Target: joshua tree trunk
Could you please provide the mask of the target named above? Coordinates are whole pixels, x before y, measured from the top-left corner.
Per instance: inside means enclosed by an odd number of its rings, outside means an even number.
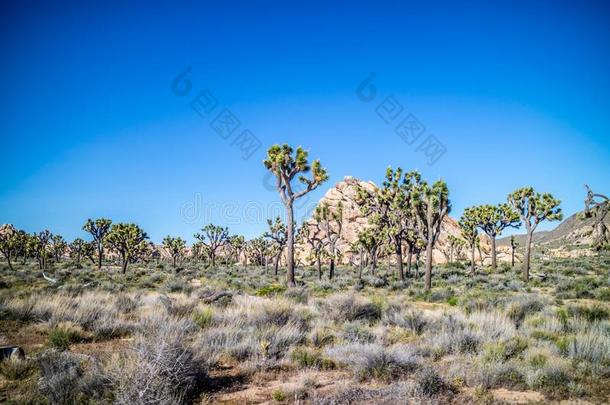
[[[525,252],[523,272],[523,278],[526,283],[529,279],[530,262],[531,254],[531,247],[533,230],[528,230],[528,231],[526,239]]]
[[[319,254],[318,253],[316,260],[317,269],[318,273],[318,278],[321,282],[322,278],[322,271],[321,258]]]
[[[412,269],[412,263],[413,253],[411,248],[409,246],[409,250],[407,256],[407,273],[410,274]]]
[[[511,265],[514,269],[515,263],[515,247],[513,246],[511,250]]]
[[[122,274],[126,274],[128,263],[128,257],[127,259],[126,255],[122,255]]]
[[[104,250],[102,246],[100,244],[98,247],[98,264],[97,262],[98,267],[98,271],[101,270],[102,266],[102,262]]]
[[[214,251],[211,251],[210,255],[211,261],[211,266],[214,268],[216,264],[216,256]]]
[[[359,264],[359,279],[363,278],[362,277],[362,273],[364,264],[363,259],[363,253],[362,248],[359,252],[360,263]]]
[[[329,274],[329,280],[333,281],[335,270],[335,261],[334,257],[330,259]]]
[[[473,244],[471,248],[471,274],[475,275],[475,244]]]
[[[433,245],[432,236],[430,236],[427,244],[426,253],[426,257],[425,280],[425,286],[426,290],[431,290],[432,265],[433,249]]]
[[[11,271],[13,271],[13,267],[11,261],[11,257],[10,253],[6,255],[8,266]]]
[[[399,276],[401,281],[405,281],[405,277],[403,263],[402,248],[402,244],[400,239],[399,238],[396,242],[396,253],[397,265]]]
[[[290,200],[286,203],[287,219],[287,285],[290,287],[294,287],[296,284],[295,280],[294,251],[294,211],[293,202],[294,201]]]
[[[279,264],[281,256],[281,250],[276,257],[275,260],[274,265],[274,269],[275,275],[277,278],[279,269]]]
[[[493,235],[491,236],[490,237],[491,241],[492,259],[492,268],[495,269],[497,268],[497,261],[496,242],[496,237],[497,236]]]

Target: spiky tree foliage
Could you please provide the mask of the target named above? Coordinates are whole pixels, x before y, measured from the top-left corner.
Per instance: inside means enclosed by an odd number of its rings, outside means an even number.
[[[97,260],[98,270],[101,270],[102,265],[104,256],[105,238],[109,232],[112,224],[111,220],[103,218],[99,218],[95,220],[88,219],[84,225],[83,230],[91,234],[93,241],[95,247],[97,252]]]
[[[241,259],[242,254],[246,248],[246,244],[245,237],[241,235],[234,235],[229,238],[228,245],[231,251],[234,258],[235,263],[239,264]]]
[[[381,188],[376,189],[373,193],[359,186],[357,192],[357,201],[364,215],[368,216],[370,223],[376,227],[388,237],[393,255],[395,253],[399,278],[404,281],[403,251],[403,243],[408,244],[410,256],[412,254],[413,246],[417,239],[413,238],[417,224],[413,209],[414,190],[420,185],[421,175],[415,171],[403,174],[401,167],[394,171],[390,166],[386,172],[386,176]]]
[[[527,231],[523,272],[523,277],[526,282],[529,280],[531,249],[533,234],[540,223],[546,220],[551,221],[557,221],[562,220],[563,216],[560,206],[561,201],[555,198],[549,193],[536,193],[532,187],[523,187],[508,195],[508,202],[518,213]]]
[[[195,239],[201,242],[206,248],[210,260],[213,267],[216,265],[216,258],[219,250],[226,246],[228,243],[229,233],[228,228],[211,224],[209,224],[202,228],[202,233],[198,233],[194,235]]]
[[[10,224],[5,224],[0,227],[0,250],[6,259],[10,270],[13,270],[11,259],[15,254],[17,250],[19,241],[18,233],[14,226]]]
[[[606,217],[610,209],[610,201],[608,197],[602,194],[594,193],[587,184],[586,186],[587,192],[587,197],[585,201],[585,207],[584,218],[594,218],[593,228],[595,235],[593,243],[593,248],[598,251],[610,248],[610,234],[606,225]]]
[[[26,265],[29,255],[27,244],[29,236],[26,232],[22,230],[18,230],[16,236],[17,242],[16,254],[22,256],[22,265]]]
[[[466,245],[466,241],[464,239],[457,237],[453,235],[448,235],[447,239],[447,243],[445,247],[442,252],[445,256],[449,264],[453,263],[456,258],[459,260],[462,250]]]
[[[266,160],[264,162],[265,167],[276,176],[276,186],[287,213],[286,223],[287,227],[287,286],[295,286],[295,281],[294,244],[295,240],[294,215],[294,202],[315,189],[321,184],[328,180],[328,176],[326,171],[321,165],[319,160],[314,161],[310,167],[308,160],[308,152],[299,147],[294,154],[293,148],[288,145],[274,145],[268,151]],[[293,181],[298,175],[298,181],[305,187],[299,191],[293,188]],[[311,172],[311,178],[304,177],[304,174]]]
[[[150,250],[147,242],[148,236],[138,225],[129,223],[119,223],[112,225],[110,230],[105,236],[103,240],[107,248],[116,252],[121,256],[122,269],[122,273],[126,274],[128,264],[136,261],[144,257]]]
[[[248,242],[247,250],[250,260],[257,265],[262,266],[267,266],[267,259],[269,252],[270,248],[270,244],[267,239],[261,236],[252,240]]]
[[[445,217],[451,210],[451,206],[448,187],[444,181],[439,180],[430,186],[426,181],[419,181],[413,188],[412,197],[415,216],[417,223],[417,229],[420,239],[425,243],[426,247],[425,284],[426,290],[431,290],[431,285],[433,250],[440,234],[442,222]]]
[[[474,207],[475,213],[475,219],[478,227],[489,237],[491,244],[492,268],[497,268],[497,262],[496,239],[504,230],[509,227],[518,228],[521,224],[519,214],[509,204],[504,203],[497,205],[482,205]]]
[[[478,234],[478,213],[476,207],[471,207],[465,209],[463,214],[459,221],[460,231],[461,229],[461,236],[471,250],[471,273],[475,274],[475,250],[478,244],[479,239]]]
[[[80,238],[77,238],[73,240],[73,242],[69,244],[70,254],[71,257],[76,259],[76,262],[79,267],[81,263],[81,259],[84,254],[85,246],[88,243],[84,241],[84,240]]]
[[[513,236],[512,234],[510,239],[511,251],[511,266],[514,267],[515,265],[515,255],[518,244],[516,241],[514,234]]]
[[[371,270],[371,274],[374,275],[377,267],[378,254],[380,246],[382,243],[382,238],[378,229],[373,226],[364,229],[358,233],[357,240],[358,245],[367,253],[368,258],[370,262]]]
[[[49,246],[52,236],[53,236],[51,232],[47,230],[45,230],[38,233],[34,233],[28,242],[29,244],[29,248],[34,254],[39,264],[40,269],[45,270],[47,265],[47,261],[49,250]]]
[[[172,259],[172,267],[176,270],[176,264],[179,259],[183,257],[186,249],[186,242],[179,237],[175,238],[168,235],[163,240],[163,246]]]
[[[328,256],[330,260],[329,267],[329,280],[333,280],[335,271],[335,265],[340,253],[337,246],[337,243],[341,237],[343,225],[343,206],[340,201],[336,208],[332,209],[325,203],[317,207],[314,213],[314,220],[321,225],[320,226],[323,231],[323,235]]]
[[[272,241],[272,245],[274,256],[274,272],[276,277],[278,275],[279,265],[280,259],[286,245],[287,241],[287,228],[282,221],[280,217],[276,217],[275,221],[269,220],[267,221],[269,229],[264,235],[264,237],[269,239]]]
[[[315,262],[319,280],[322,280],[322,257],[325,251],[327,240],[324,236],[324,232],[322,229],[321,223],[316,221],[312,221],[304,224],[300,229],[298,237],[302,242],[307,244],[310,248],[310,259]]]
[[[68,246],[67,242],[64,239],[61,235],[53,235],[51,239],[51,247],[56,262],[59,262],[64,253],[65,253]]]

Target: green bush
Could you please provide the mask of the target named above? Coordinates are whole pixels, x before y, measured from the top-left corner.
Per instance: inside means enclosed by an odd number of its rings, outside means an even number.
[[[55,348],[61,351],[68,350],[71,344],[82,342],[84,339],[82,335],[76,330],[69,327],[65,327],[57,326],[52,329],[48,332],[47,342],[50,346]]]

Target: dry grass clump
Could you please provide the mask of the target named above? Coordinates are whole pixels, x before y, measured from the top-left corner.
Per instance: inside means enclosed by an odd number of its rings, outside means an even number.
[[[335,362],[346,366],[352,371],[357,379],[361,381],[371,379],[389,380],[403,376],[416,370],[420,366],[419,358],[410,347],[403,345],[396,345],[388,348],[378,344],[362,344],[354,343],[348,345],[332,347],[326,350],[326,355]]]
[[[338,323],[360,320],[374,321],[380,319],[381,315],[381,308],[370,300],[354,294],[338,294],[330,296],[320,303],[320,310],[324,312],[324,317]]]

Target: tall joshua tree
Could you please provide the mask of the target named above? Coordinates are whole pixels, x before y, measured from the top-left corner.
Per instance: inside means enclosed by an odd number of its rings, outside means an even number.
[[[339,252],[337,247],[337,243],[341,236],[343,225],[343,207],[340,201],[335,210],[332,209],[325,203],[317,207],[314,214],[314,218],[321,226],[323,233],[330,260],[329,269],[329,280],[333,280],[335,271],[335,265]]]
[[[70,253],[71,257],[76,258],[77,267],[78,265],[79,267],[81,263],[81,259],[84,253],[85,247],[86,242],[82,239],[80,238],[76,238],[70,245]]]
[[[184,254],[186,247],[186,242],[182,239],[180,237],[174,238],[168,235],[163,240],[163,246],[171,257],[172,259],[172,265],[173,269],[176,269],[177,260],[181,258]]]
[[[3,254],[7,260],[8,266],[11,271],[13,270],[11,259],[15,253],[17,249],[19,241],[19,236],[17,230],[12,226],[14,225],[7,224],[0,226],[0,250]]]
[[[357,237],[357,242],[366,252],[370,261],[371,267],[371,274],[375,276],[375,272],[377,265],[378,253],[381,242],[378,230],[374,227],[366,228],[359,233]],[[361,265],[362,268],[362,262]]]
[[[610,209],[610,199],[605,195],[593,192],[588,185],[586,185],[587,193],[587,197],[585,201],[585,209],[584,216],[587,218],[593,218],[594,220],[593,228],[595,233],[595,238],[593,244],[594,249],[599,251],[609,246],[610,244],[610,236],[605,219]]]
[[[61,235],[53,235],[52,238],[52,244],[51,246],[56,263],[57,262],[59,262],[61,258],[66,251],[67,247],[67,243]]]
[[[228,243],[236,264],[240,264],[241,257],[246,247],[245,237],[241,235],[234,235],[229,238]]]
[[[97,251],[97,255],[98,263],[97,261],[98,270],[101,270],[102,265],[104,256],[104,245],[105,238],[109,231],[112,223],[110,219],[100,218],[95,220],[89,219],[87,221],[83,227],[83,230],[91,234],[95,246]]]
[[[265,167],[276,176],[276,186],[287,213],[287,286],[295,286],[295,273],[294,250],[295,235],[294,218],[294,202],[316,188],[329,179],[326,171],[317,159],[310,167],[308,160],[308,152],[299,147],[294,155],[294,149],[288,145],[274,145],[268,151],[266,160],[264,162]],[[299,191],[293,190],[293,181],[298,176],[299,181],[305,188]],[[311,172],[311,179],[302,175]]]
[[[287,239],[287,230],[285,224],[282,222],[280,217],[276,217],[275,221],[269,220],[268,221],[269,230],[264,234],[264,237],[273,240],[275,256],[274,263],[274,268],[275,276],[279,275],[278,274],[279,266],[280,259],[286,245]]]
[[[202,229],[202,233],[195,234],[194,237],[205,246],[213,268],[216,264],[216,259],[218,251],[227,245],[229,236],[228,228],[214,225],[212,224],[208,224]]]
[[[104,239],[105,245],[110,249],[115,251],[121,256],[122,268],[122,273],[126,274],[128,263],[137,261],[146,255],[149,250],[149,246],[147,242],[148,236],[138,225],[134,224],[119,223],[113,225]]]
[[[413,190],[413,204],[415,215],[417,222],[417,228],[420,238],[426,244],[425,283],[426,290],[431,290],[431,285],[433,250],[440,234],[442,222],[445,217],[451,211],[451,206],[448,187],[444,181],[438,180],[431,186],[425,181],[419,182]]]
[[[510,227],[517,228],[521,225],[519,214],[508,204],[504,203],[497,205],[483,205],[475,207],[475,217],[477,225],[489,238],[491,243],[492,263],[492,268],[497,268],[497,262],[496,239],[506,228]]]
[[[477,207],[471,207],[465,209],[463,214],[459,221],[460,228],[462,237],[465,240],[471,251],[471,274],[475,274],[475,250],[477,246],[478,238],[477,220],[478,218]]]
[[[508,195],[508,203],[516,210],[525,226],[527,231],[523,272],[523,277],[526,282],[529,280],[529,275],[531,255],[531,247],[533,234],[540,223],[546,220],[551,221],[559,221],[563,219],[562,209],[559,206],[561,201],[554,198],[550,193],[536,193],[532,187],[523,187]]]
[[[322,228],[320,223],[316,221],[311,221],[303,225],[300,230],[299,235],[300,240],[306,243],[311,248],[311,259],[315,260],[319,280],[322,280],[322,268],[321,261],[327,241],[324,237]]]

